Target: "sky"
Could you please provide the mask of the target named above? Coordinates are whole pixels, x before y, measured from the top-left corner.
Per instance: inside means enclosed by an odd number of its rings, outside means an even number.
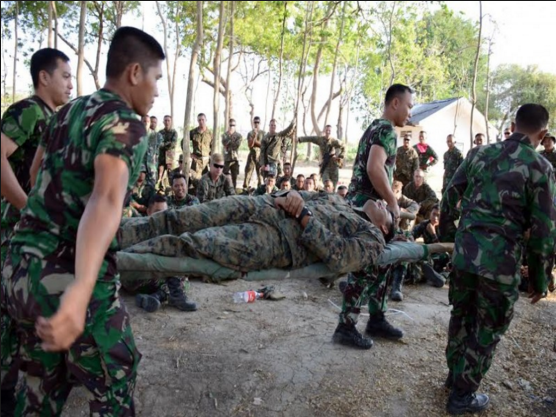
[[[494,33],[494,43],[491,61],[494,67],[503,64],[536,65],[543,71],[556,74],[556,55],[553,51],[552,41],[556,38],[553,20],[556,15],[556,2],[531,1],[527,2],[505,2],[483,1],[484,28],[483,36],[488,37]],[[183,128],[189,59],[189,55],[178,60],[178,76],[176,82],[174,125],[178,128]],[[123,25],[132,25],[144,29],[162,43],[163,37],[159,18],[155,12],[154,2],[141,2],[144,12],[144,18],[123,17]],[[199,82],[196,90],[192,115],[205,112],[212,127],[213,91],[211,87]],[[249,108],[243,92],[234,91],[234,116],[237,121],[237,130],[245,136],[250,129]],[[267,128],[270,116],[271,104],[266,109],[265,102],[268,78],[261,77],[255,86],[255,113],[260,116]],[[161,120],[164,115],[170,113],[169,99],[166,77],[159,82],[160,93],[151,112]],[[448,7],[473,19],[479,19],[479,2],[447,1]],[[353,111],[348,124],[349,143],[357,143],[364,129]],[[27,93],[32,82],[22,60],[18,65],[18,92]],[[321,108],[328,93],[329,79],[324,78],[319,81],[322,91],[317,98],[321,103],[316,107]],[[70,57],[73,71],[76,72],[77,62],[75,54],[60,41],[58,46]],[[85,94],[92,93],[95,89],[92,78],[85,67]],[[284,127],[291,121],[292,115],[278,113],[278,130]],[[12,79],[11,59],[7,59],[3,64],[8,70],[8,80]],[[2,47],[13,51],[13,40]],[[329,119],[335,127],[337,115],[333,113]],[[94,57],[93,45],[87,55]],[[102,60],[99,68],[104,68],[106,60]],[[223,115],[224,103],[222,99],[220,107]],[[237,86],[242,84],[238,77]],[[101,74],[101,84],[105,80]],[[166,73],[166,65],[162,66]],[[221,124],[224,116],[220,116]]]

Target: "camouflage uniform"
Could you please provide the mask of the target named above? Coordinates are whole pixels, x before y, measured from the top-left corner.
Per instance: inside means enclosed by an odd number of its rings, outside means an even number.
[[[419,204],[413,200],[408,198],[403,194],[398,200],[398,205],[401,209],[405,209],[409,213],[413,214],[417,214],[419,210]],[[402,219],[400,222],[399,228],[403,231],[407,231],[410,227],[413,222],[412,220]]]
[[[178,200],[173,196],[169,198],[168,203],[168,209],[179,209],[185,207],[193,206],[195,205],[199,205],[200,203],[199,199],[197,197],[187,194],[183,200]]]
[[[420,209],[418,214],[424,218],[428,218],[428,217],[433,206],[439,203],[439,201],[434,191],[425,181],[418,189],[413,181],[404,187],[403,191],[403,195],[415,201],[420,205]]]
[[[281,190],[281,186],[283,182],[289,181],[292,189],[295,185],[296,183],[294,178],[293,177],[289,177],[284,176],[280,177],[279,177],[276,182],[276,187]]]
[[[367,173],[367,163],[372,146],[380,146],[385,150],[387,157],[384,168],[388,176],[390,186],[393,181],[393,172],[395,164],[397,136],[390,121],[383,119],[375,119],[364,133],[359,143],[357,155],[354,164],[352,178],[348,190],[347,200],[357,207],[361,207],[369,200],[378,200],[382,198],[372,184]],[[347,285],[344,291],[344,296],[342,310],[340,314],[340,322],[355,325],[357,322],[361,306],[368,300],[369,315],[375,315],[387,309],[385,295],[387,284],[388,271],[384,268],[370,267],[348,275]]]
[[[430,145],[426,144],[424,146],[426,147],[422,153],[419,149],[422,144],[417,144],[413,147],[418,154],[419,160],[419,168],[426,172],[428,168],[435,165],[438,161],[438,155]]]
[[[538,152],[550,162],[552,166],[554,171],[556,172],[556,147],[550,152],[548,152],[545,150]]]
[[[190,131],[190,139],[192,146],[192,150],[191,155],[197,157],[198,159],[191,158],[191,167],[190,176],[195,180],[200,180],[203,174],[207,171],[206,168],[209,162],[213,138],[212,133],[208,128],[203,132],[200,132],[198,127]]]
[[[118,294],[119,282],[116,264],[114,240],[104,258],[88,309],[84,332],[66,353],[45,353],[34,327],[37,316],[50,317],[58,310],[61,297],[68,284],[74,282],[76,237],[80,220],[93,189],[95,173],[94,162],[97,155],[108,154],[123,160],[130,171],[128,186],[129,193],[137,180],[146,149],[145,128],[134,112],[116,95],[103,88],[90,96],[80,97],[62,108],[50,125],[43,139],[46,146],[42,171],[30,195],[11,243],[10,250],[3,273],[1,301],[17,324],[21,369],[24,373],[17,412],[22,414],[59,415],[73,384],[70,380],[78,380],[90,390],[94,397],[90,402],[91,413],[97,415],[133,415],[133,389],[140,355],[135,346],[126,309]]]
[[[219,176],[215,183],[210,176],[210,171],[202,176],[197,189],[197,197],[201,203],[203,203],[228,196],[235,195],[235,191],[229,177],[223,174]]]
[[[147,176],[155,183],[157,182],[159,161],[159,149],[162,142],[162,136],[157,132],[153,130],[148,130],[148,146],[147,151],[145,155],[145,167],[147,171]]]
[[[263,195],[268,194],[272,194],[279,191],[279,187],[278,189],[275,185],[273,188],[270,193],[268,193],[266,189],[266,185],[263,184],[256,189],[253,195],[255,196],[259,196]]]
[[[425,244],[439,243],[439,239],[437,233],[431,234],[427,228],[430,223],[430,220],[425,220],[427,221],[422,222],[413,228],[412,233],[414,239],[423,238]],[[436,253],[431,255],[431,260],[434,268],[437,272],[441,272],[448,264],[450,261],[450,255],[447,253]]]
[[[268,174],[273,172],[275,176],[279,176],[281,173],[281,162],[285,157],[289,147],[289,143],[295,132],[295,121],[293,121],[287,128],[280,132],[270,135],[270,133],[266,133],[261,143],[261,149],[259,162],[262,168],[269,164],[270,171],[263,171],[263,175],[265,179]]]
[[[394,174],[394,179],[401,182],[405,186],[413,180],[413,175],[415,171],[419,168],[419,158],[417,153],[415,149],[411,147],[405,148],[402,146],[397,149],[396,156],[396,166]]]
[[[472,149],[456,172],[442,199],[440,229],[443,240],[456,238],[452,262],[455,270],[450,281],[449,299],[453,307],[451,314],[446,352],[448,368],[452,371],[454,388],[465,392],[475,392],[490,366],[496,346],[507,329],[513,316],[513,307],[517,299],[522,250],[527,250],[530,282],[536,292],[545,292],[551,271],[551,262],[556,234],[556,191],[550,164],[535,151],[527,137],[515,132],[505,141]],[[524,232],[530,227],[532,232],[526,248],[523,241]],[[457,231],[454,223],[461,213],[457,206],[460,199],[462,214]]]
[[[458,148],[454,146],[452,149],[444,153],[444,172],[443,181],[442,194],[443,194],[456,171],[463,161],[463,157],[461,153]]]
[[[257,178],[257,183],[259,187],[261,185],[260,162],[260,145],[266,133],[261,130],[257,131],[253,130],[247,135],[247,139],[249,146],[249,153],[245,169],[245,178],[243,188],[246,189],[249,187],[252,175],[253,170],[257,171],[256,172]]]
[[[159,133],[162,144],[159,148],[159,161],[158,165],[162,166],[166,169],[169,164],[171,169],[173,169],[174,160],[175,152],[175,148],[177,141],[178,136],[175,129],[165,130],[167,129],[162,129]]]
[[[227,175],[231,173],[232,181],[234,189],[236,188],[237,184],[237,178],[239,174],[239,165],[238,154],[239,148],[243,139],[241,134],[237,132],[230,134],[226,132],[222,137],[222,144],[225,151],[224,155],[225,163],[224,174]]]
[[[339,166],[338,161],[329,160],[325,167],[324,165],[323,167],[325,155],[329,155],[329,157],[337,157],[343,160],[345,151],[345,147],[343,143],[333,137],[327,138],[323,136],[307,136],[298,138],[298,143],[303,143],[308,142],[319,146],[321,158],[320,165],[320,172],[323,183],[324,182],[329,179],[333,182],[335,188],[339,178]]]

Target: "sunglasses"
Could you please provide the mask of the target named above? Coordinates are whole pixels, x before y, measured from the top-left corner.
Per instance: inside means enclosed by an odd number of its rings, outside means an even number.
[[[254,121],[254,124],[260,124],[260,121]]]
[[[230,127],[235,127],[237,125],[233,124],[235,125],[230,125]]]
[[[504,135],[510,135],[510,132],[504,132]]]
[[[224,167],[224,165],[220,165],[215,163],[213,164],[214,168],[219,169],[223,169]]]

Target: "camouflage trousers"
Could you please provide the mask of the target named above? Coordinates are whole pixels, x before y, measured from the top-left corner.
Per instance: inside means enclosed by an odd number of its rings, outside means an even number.
[[[324,170],[322,174],[322,179],[323,183],[328,180],[332,181],[334,185],[334,189],[336,188],[339,178],[339,169],[337,165],[332,162],[329,163],[329,164]]]
[[[229,161],[225,161],[225,167],[223,173],[226,175],[231,175],[233,186],[235,190],[237,187],[237,176],[238,178],[240,168],[239,167],[239,161],[237,160],[227,160]]]
[[[208,165],[211,157],[202,157],[198,156],[198,159],[191,158],[191,164],[190,177],[195,180],[198,181],[201,179],[202,175],[208,171]]]
[[[45,352],[41,347],[41,341],[34,328],[38,316],[51,317],[57,310],[65,287],[73,281],[74,276],[63,271],[55,264],[21,252],[16,248],[11,248],[3,273],[1,293],[1,303],[6,309],[13,323],[9,329],[2,329],[2,342],[7,336],[17,341],[17,354],[15,359],[23,378],[18,389],[16,415],[60,415],[66,400],[76,381],[82,384],[93,394],[89,404],[91,415],[106,416],[134,416],[133,396],[137,367],[141,356],[135,345],[126,308],[118,295],[119,281],[96,283],[88,309],[84,332],[66,352],[58,353]],[[11,334],[5,335],[4,330],[11,330]]]
[[[245,170],[245,178],[243,188],[246,189],[250,186],[251,179],[253,171],[255,170],[257,177],[257,186],[260,186],[262,183],[261,178],[259,158],[260,156],[260,150],[256,149],[251,149],[248,156],[246,165]]]
[[[447,365],[453,376],[453,381],[455,389],[461,392],[475,392],[478,388],[482,379],[490,368],[496,347],[502,336],[508,328],[514,313],[514,305],[520,295],[516,286],[502,284],[465,271],[453,270],[449,285],[449,298],[452,308],[448,334],[448,343],[446,349]]]
[[[387,310],[386,292],[389,274],[389,268],[384,268],[372,267],[362,271],[348,274],[348,278],[347,285],[343,293],[343,301],[342,310],[339,316],[341,323],[356,326],[360,314],[361,306],[368,304],[369,315],[372,316]]]

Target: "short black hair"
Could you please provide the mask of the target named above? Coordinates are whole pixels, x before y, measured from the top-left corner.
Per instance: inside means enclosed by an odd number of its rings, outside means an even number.
[[[441,211],[440,210],[440,205],[438,204],[434,204],[436,205],[432,206],[431,211],[431,212],[435,210]]]
[[[255,116],[253,120],[256,121],[260,121],[260,117],[259,116]]]
[[[394,98],[399,97],[403,95],[408,92],[413,95],[414,91],[414,90],[407,86],[402,84],[392,84],[388,89],[385,96],[385,104],[388,105]]]
[[[298,174],[296,178],[299,179],[300,178],[304,178],[305,180],[305,178],[304,174]]]
[[[143,31],[139,29],[131,27],[121,27],[115,31],[107,56],[106,77],[109,79],[115,79],[121,76],[129,65],[137,62],[145,73],[150,67],[155,66],[157,62],[165,59],[165,55],[161,46],[155,38]]]
[[[30,70],[34,88],[37,88],[39,84],[39,75],[41,71],[46,71],[51,76],[58,66],[58,60],[61,60],[66,63],[69,62],[69,57],[59,50],[52,48],[44,48],[37,51],[32,55],[30,65]]]
[[[478,136],[479,137],[485,138],[485,134],[481,133],[477,133],[475,136],[475,140]]]
[[[325,126],[325,128],[328,127],[332,128],[332,125],[328,124]]]
[[[148,202],[148,207],[152,207],[154,204],[159,203],[167,203],[167,199],[164,194],[158,193],[154,193],[150,198]]]
[[[177,174],[172,177],[172,185],[174,184],[175,180],[180,179],[182,179],[183,178],[187,185],[187,180],[185,176],[186,175],[181,174]]]
[[[153,115],[149,117],[152,119],[154,119],[158,120],[156,116]]]
[[[286,166],[291,166],[291,163],[289,162],[285,162],[284,164],[284,168]]]
[[[515,123],[517,130],[526,133],[530,133],[539,131],[547,127],[549,119],[549,114],[547,110],[543,105],[529,103],[523,105],[517,110]]]
[[[205,117],[206,119],[206,115],[203,113],[199,113],[197,116],[197,118],[201,117]]]
[[[164,118],[168,118],[172,119],[172,116],[170,115],[165,115]]]
[[[347,190],[347,186],[343,185],[340,185],[337,190]]]

